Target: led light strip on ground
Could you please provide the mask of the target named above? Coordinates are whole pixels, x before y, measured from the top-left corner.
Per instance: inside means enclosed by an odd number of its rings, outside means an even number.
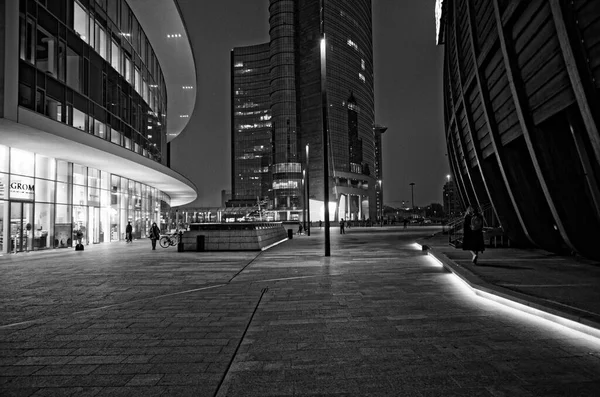
[[[583,337],[596,343],[600,343],[600,330],[572,320],[526,305],[480,289],[469,284],[460,276],[450,269],[450,272],[459,283],[470,292],[481,298],[509,309],[519,314],[526,314],[544,322],[549,322],[555,325],[562,326],[563,331],[574,334],[573,336]],[[427,256],[440,266],[445,267],[443,262],[429,252]]]

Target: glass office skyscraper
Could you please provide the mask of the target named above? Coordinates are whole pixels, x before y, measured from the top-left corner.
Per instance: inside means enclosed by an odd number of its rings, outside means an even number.
[[[309,183],[311,220],[323,219],[324,196],[323,185],[323,99],[321,67],[325,68],[326,113],[328,129],[328,144],[330,204],[332,219],[374,219],[376,215],[376,201],[374,109],[372,27],[371,0],[363,0],[350,2],[330,0],[271,0],[269,10],[270,40],[267,44],[269,48],[269,99],[271,138],[271,150],[269,206],[279,220],[300,219],[305,200],[303,181],[307,171]],[[323,60],[320,54],[321,38],[325,36],[326,56]],[[233,192],[243,181],[233,174]],[[238,125],[237,116],[232,114],[233,125]],[[244,134],[240,129],[233,129],[232,134]],[[232,74],[237,72],[232,64]]]

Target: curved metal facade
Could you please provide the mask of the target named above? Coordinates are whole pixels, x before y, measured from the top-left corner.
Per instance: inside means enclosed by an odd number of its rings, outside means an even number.
[[[507,0],[445,0],[443,4],[440,38],[445,44],[444,71],[444,100],[446,139],[451,168],[464,203],[491,209],[487,222],[503,228],[513,242],[520,245],[533,245],[550,251],[564,253],[572,252],[598,259],[600,254],[595,248],[600,236],[600,135],[597,130],[600,119],[600,55],[598,51],[600,39],[600,2],[593,0],[564,1],[556,0],[511,1]]]

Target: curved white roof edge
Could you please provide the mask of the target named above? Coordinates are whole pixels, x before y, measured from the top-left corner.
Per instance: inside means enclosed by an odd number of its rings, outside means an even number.
[[[189,122],[195,107],[197,84],[197,78],[195,61],[189,36],[176,0],[126,0],[142,27],[150,43],[156,54],[165,79],[167,90],[167,138],[168,142],[180,134]]]
[[[188,204],[197,198],[197,190],[195,185],[184,176],[161,164],[122,147],[92,135],[50,119],[45,116],[19,106],[18,111],[18,122],[0,118],[0,129],[2,133],[0,144],[50,157],[61,159],[116,174],[151,186],[169,195],[172,207]]]

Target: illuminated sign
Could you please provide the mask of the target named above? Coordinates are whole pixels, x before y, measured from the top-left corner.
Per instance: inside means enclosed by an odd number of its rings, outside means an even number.
[[[436,33],[436,44],[441,44],[442,42],[440,34],[441,27],[442,23],[443,11],[443,6],[444,0],[436,0],[435,7],[435,11]]]
[[[10,197],[11,199],[32,200],[34,199],[35,190],[35,186],[33,182],[33,178],[28,178],[22,177],[21,179],[17,179],[11,176],[11,181],[9,187]]]

